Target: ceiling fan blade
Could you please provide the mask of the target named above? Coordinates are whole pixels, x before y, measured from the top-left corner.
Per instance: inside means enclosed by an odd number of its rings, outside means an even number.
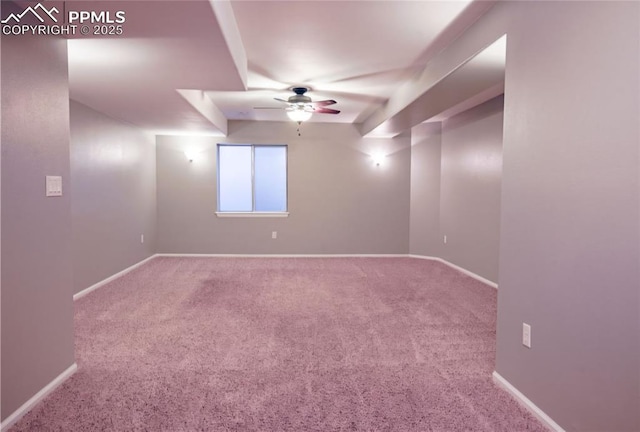
[[[341,112],[338,110],[327,108],[317,108],[312,112],[317,113],[334,114],[338,114]]]
[[[253,109],[270,109],[281,110],[285,108],[281,107],[253,107]]]
[[[311,102],[311,105],[316,106],[325,106],[332,105],[338,103],[334,100],[324,100],[322,101],[315,101]]]
[[[279,98],[274,98],[275,100],[289,104],[287,103],[290,103],[286,100]]]

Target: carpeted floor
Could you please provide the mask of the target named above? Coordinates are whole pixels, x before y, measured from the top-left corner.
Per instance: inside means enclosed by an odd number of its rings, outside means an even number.
[[[77,373],[14,426],[11,431],[484,431],[542,431],[546,429],[492,382],[495,346],[496,291],[437,262],[406,258],[293,259],[223,258],[162,258],[158,258],[76,302],[75,312]]]

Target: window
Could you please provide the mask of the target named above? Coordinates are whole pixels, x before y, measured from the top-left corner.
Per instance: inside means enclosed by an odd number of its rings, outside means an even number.
[[[218,144],[218,216],[239,215],[262,215],[287,216],[287,145],[236,145]]]

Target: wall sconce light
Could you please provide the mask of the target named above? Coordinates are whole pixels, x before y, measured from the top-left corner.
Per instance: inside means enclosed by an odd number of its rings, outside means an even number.
[[[195,160],[197,159],[197,154],[195,151],[189,150],[185,150],[184,153],[188,161],[191,163]]]
[[[378,166],[382,165],[386,157],[387,156],[381,153],[373,153],[371,156],[373,163],[376,166]]]

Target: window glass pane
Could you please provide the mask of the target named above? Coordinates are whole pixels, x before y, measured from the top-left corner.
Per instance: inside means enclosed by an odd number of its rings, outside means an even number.
[[[218,158],[218,169],[219,211],[252,211],[252,150],[251,146],[219,146]]]
[[[267,211],[271,212],[287,210],[287,158],[285,146],[255,146],[254,153],[255,199],[255,211]]]

